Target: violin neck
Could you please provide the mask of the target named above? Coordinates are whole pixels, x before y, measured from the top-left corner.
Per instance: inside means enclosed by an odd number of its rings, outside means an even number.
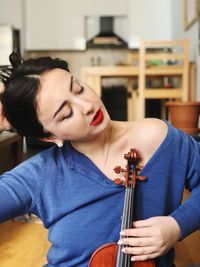
[[[132,228],[133,226],[133,216],[134,198],[134,189],[132,188],[128,188],[127,186],[125,193],[124,204],[122,217],[121,230],[126,229]]]
[[[121,230],[126,229],[132,228],[133,224],[133,215],[134,189],[132,188],[126,188],[124,202],[123,213],[122,217]],[[118,248],[117,258],[116,267],[130,267],[131,265],[131,255],[129,254],[125,254],[121,251],[123,246],[119,245]]]

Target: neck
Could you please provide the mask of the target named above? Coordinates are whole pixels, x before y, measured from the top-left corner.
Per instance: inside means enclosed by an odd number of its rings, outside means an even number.
[[[80,141],[82,142],[76,141],[71,141],[72,146],[77,150],[82,153],[91,158],[100,156],[104,156],[105,158],[105,153],[107,152],[108,147],[112,141],[112,138],[114,130],[113,128],[114,128],[112,121],[106,128],[105,130],[97,135],[93,136],[95,137],[91,139],[86,141]],[[112,132],[112,137],[111,135]]]

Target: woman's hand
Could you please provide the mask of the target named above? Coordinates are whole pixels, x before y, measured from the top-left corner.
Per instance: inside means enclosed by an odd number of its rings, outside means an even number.
[[[164,254],[174,246],[176,242],[180,239],[180,229],[177,223],[173,217],[167,216],[160,217],[153,217],[145,220],[137,221],[133,223],[134,229],[128,229],[124,230],[120,233],[122,237],[117,244],[122,245],[122,250],[124,253],[133,254],[131,260],[136,261],[142,261],[155,258]],[[123,245],[128,245],[131,247],[123,247]]]
[[[2,105],[0,101],[0,133],[5,130],[10,130],[12,128],[8,121],[7,120],[3,115],[2,108],[3,110]],[[4,91],[4,87],[2,83],[0,83],[0,94]]]

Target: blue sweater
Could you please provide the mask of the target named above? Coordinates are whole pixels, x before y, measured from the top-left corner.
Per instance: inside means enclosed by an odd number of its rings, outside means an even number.
[[[45,227],[49,229],[49,234],[48,238],[52,245],[48,253],[48,263],[45,267],[87,267],[90,256],[101,245],[109,242],[118,241],[120,228],[120,219],[122,212],[124,193],[124,188],[109,179],[84,155],[78,152],[66,143],[62,149],[53,147],[22,163],[12,170],[2,175],[0,181],[0,222],[27,212],[36,214],[42,220]],[[171,215],[177,220],[181,230],[181,239],[200,228],[200,145],[190,137],[168,124],[168,134],[163,142],[142,170],[141,175],[147,176],[148,180],[137,184],[136,195],[136,204],[134,208],[134,220],[144,219],[154,216]],[[156,266],[163,267],[169,267],[173,265],[174,256],[172,250],[156,260]],[[182,206],[181,203],[184,187],[192,191],[190,198]]]

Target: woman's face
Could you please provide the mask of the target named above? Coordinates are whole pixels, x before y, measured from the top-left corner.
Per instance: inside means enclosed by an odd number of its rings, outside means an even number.
[[[89,86],[77,80],[67,71],[60,69],[56,69],[49,71],[42,75],[40,80],[41,84],[41,89],[37,97],[38,117],[43,126],[46,131],[49,131],[59,139],[63,140],[80,141],[86,141],[91,139],[106,128],[110,120],[109,116],[101,100]]]

